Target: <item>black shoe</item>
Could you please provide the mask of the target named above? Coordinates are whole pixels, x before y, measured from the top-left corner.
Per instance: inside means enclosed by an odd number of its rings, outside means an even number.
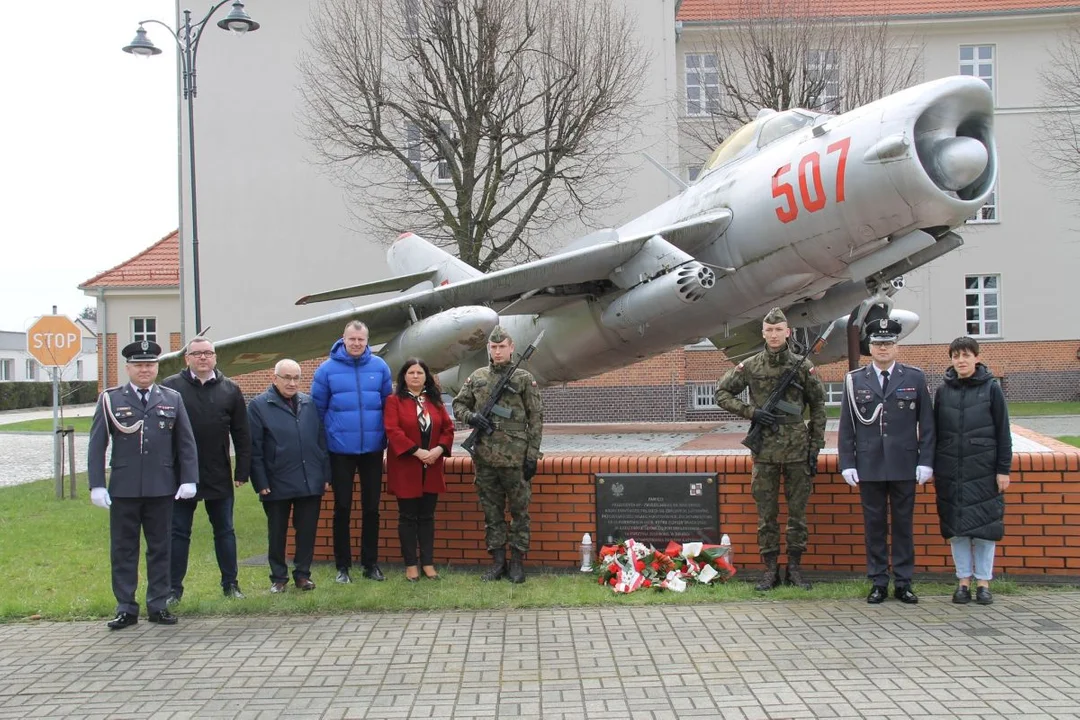
[[[384,581],[385,577],[379,568],[377,564],[374,564],[365,568],[362,574],[365,578],[377,581]]]
[[[953,594],[952,601],[955,604],[967,604],[971,602],[972,598],[971,592],[969,586],[960,585]]]
[[[310,578],[304,577],[294,579],[294,582],[297,588],[303,591],[313,591],[316,587],[316,585]]]
[[[149,613],[148,618],[150,622],[166,625],[174,625],[178,623],[178,618],[166,609]]]
[[[902,602],[906,604],[917,604],[919,600],[917,595],[913,592],[909,586],[901,586],[894,589],[894,597]]]
[[[879,604],[884,602],[888,594],[887,587],[883,586],[875,585],[872,589],[867,597],[867,603],[872,604]]]
[[[119,612],[115,618],[107,623],[107,627],[111,630],[119,630],[134,625],[138,623],[138,616],[136,615],[124,612]]]
[[[181,597],[175,594],[170,594],[166,600],[166,607],[169,608],[174,607],[181,602]]]
[[[238,583],[231,583],[223,587],[224,596],[229,598],[241,600],[246,598],[240,589]]]
[[[335,582],[341,584],[348,584],[352,583],[348,569],[339,569],[335,578]]]
[[[993,596],[988,587],[977,587],[975,600],[977,604],[984,605],[989,605],[993,603]]]

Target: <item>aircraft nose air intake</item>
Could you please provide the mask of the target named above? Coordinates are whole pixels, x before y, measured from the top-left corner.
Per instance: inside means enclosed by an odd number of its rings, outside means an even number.
[[[997,163],[993,132],[993,98],[989,88],[980,80],[968,77],[943,79],[915,120],[913,132],[918,158],[928,178],[940,190],[966,203],[981,204],[990,194],[996,181]]]
[[[927,158],[927,171],[938,186],[951,191],[959,191],[974,182],[985,170],[990,157],[986,148],[979,140],[969,137],[950,137],[935,142]]]

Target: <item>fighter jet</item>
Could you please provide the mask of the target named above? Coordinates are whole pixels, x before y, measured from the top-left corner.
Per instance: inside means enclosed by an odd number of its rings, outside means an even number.
[[[910,333],[919,322],[915,314],[892,306],[902,276],[963,244],[955,229],[976,213],[994,188],[997,174],[992,92],[982,80],[958,75],[920,84],[838,116],[802,110],[766,111],[727,138],[712,155],[698,179],[673,198],[620,227],[591,233],[547,258],[484,274],[416,235],[403,233],[387,251],[392,278],[303,297],[298,304],[400,291],[392,298],[216,343],[219,368],[231,375],[271,367],[279,358],[308,359],[325,355],[349,319],[360,319],[369,327],[371,345],[395,369],[410,355],[424,358],[450,393],[476,368],[486,364],[486,336],[497,323],[506,326],[522,349],[544,330],[546,339],[532,356],[528,368],[542,385],[591,377],[705,338],[733,359],[761,347],[761,318],[774,306],[783,307],[801,345],[820,334],[831,341],[814,347],[816,363],[835,361],[847,352],[846,327],[853,314],[857,328],[890,313]],[[166,369],[180,363],[177,355],[164,359]]]

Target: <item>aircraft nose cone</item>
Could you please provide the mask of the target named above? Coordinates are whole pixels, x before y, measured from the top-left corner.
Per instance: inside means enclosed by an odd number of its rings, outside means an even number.
[[[983,172],[987,166],[989,159],[987,148],[977,139],[969,137],[948,137],[935,143],[931,153],[930,174],[938,185],[947,190],[958,191],[974,182]]]

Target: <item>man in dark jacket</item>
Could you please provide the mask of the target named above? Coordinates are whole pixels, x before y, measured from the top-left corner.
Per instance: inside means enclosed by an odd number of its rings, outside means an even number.
[[[310,576],[322,493],[330,478],[330,468],[323,427],[310,396],[298,391],[301,378],[301,367],[293,360],[280,360],[275,367],[273,385],[266,391],[252,400],[248,407],[252,452],[251,477],[254,489],[258,493],[268,520],[268,556],[272,594],[286,591],[289,578],[285,552],[290,512],[295,533],[293,580],[297,588],[306,591],[315,590],[315,585]]]
[[[897,340],[902,328],[898,322],[885,317],[868,331],[872,364],[846,374],[838,436],[839,467],[846,483],[859,489],[864,517],[868,574],[873,586],[867,598],[867,603],[876,604],[885,601],[888,591],[890,514],[891,520],[892,567],[895,598],[907,604],[916,604],[918,599],[911,586],[915,560],[913,519],[916,484],[925,484],[933,474],[934,434],[933,410],[924,373],[918,368],[897,362]]]
[[[216,369],[216,355],[213,343],[204,337],[194,337],[184,350],[188,368],[167,378],[162,384],[179,392],[183,399],[193,430],[199,458],[199,477],[198,494],[190,500],[178,500],[173,505],[171,549],[171,586],[170,605],[178,603],[184,594],[183,582],[187,572],[192,526],[198,502],[202,500],[214,533],[215,554],[221,577],[221,586],[226,597],[244,599],[238,583],[237,546],[233,522],[234,488],[247,483],[250,466],[250,439],[245,401],[240,388]],[[230,437],[236,454],[235,471],[230,461]]]
[[[338,583],[349,583],[352,556],[350,527],[354,477],[359,473],[362,519],[360,557],[364,577],[379,581],[385,580],[378,564],[379,518],[382,478],[383,452],[387,444],[383,421],[383,410],[386,398],[392,393],[391,373],[385,362],[368,348],[369,329],[361,322],[352,320],[345,328],[343,335],[332,347],[329,358],[315,372],[312,387],[312,397],[325,428],[331,464],[331,483],[334,495],[333,541]]]
[[[976,603],[987,605],[994,601],[988,586],[992,576],[996,543],[1004,536],[1005,490],[1009,487],[1012,446],[1008,410],[1003,391],[988,368],[978,361],[979,344],[971,337],[959,337],[951,343],[949,349],[951,364],[935,397],[936,449],[934,463],[938,511],[942,536],[950,542],[959,585],[953,596],[953,603],[964,604],[971,602],[970,582],[973,574],[977,582]]]

